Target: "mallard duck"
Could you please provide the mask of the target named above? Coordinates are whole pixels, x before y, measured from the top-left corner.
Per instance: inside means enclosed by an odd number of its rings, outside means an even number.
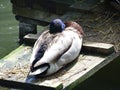
[[[66,65],[67,64],[71,62],[77,58],[81,50],[82,43],[82,39],[83,33],[81,26],[75,22],[69,21],[71,22],[66,22],[65,24],[59,19],[54,19],[50,24],[50,30],[47,30],[42,33],[36,42],[33,48],[32,56],[31,57],[30,61],[31,67],[30,65],[30,70],[27,77],[26,82],[31,83],[29,82],[33,82],[38,78],[50,75],[56,72]]]

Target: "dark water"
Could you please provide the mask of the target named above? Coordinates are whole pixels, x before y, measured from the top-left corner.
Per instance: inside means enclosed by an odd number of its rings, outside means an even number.
[[[72,90],[120,90],[120,57],[118,58],[117,59],[113,61],[109,64],[100,70],[95,74],[89,78],[79,85]]]
[[[0,0],[0,58],[1,58],[9,53],[14,49],[17,47],[18,47],[18,42],[17,44],[18,36],[18,23],[15,19],[13,14],[12,13],[11,7],[10,0]]]
[[[15,19],[13,14],[12,13],[10,0],[0,0],[0,58],[4,57],[6,55],[11,52],[11,51],[19,46],[17,42],[18,40],[18,23]],[[120,90],[120,59],[118,59],[116,60],[105,67],[99,71],[91,77],[73,89],[74,90]],[[2,89],[0,89],[0,90],[4,90]]]

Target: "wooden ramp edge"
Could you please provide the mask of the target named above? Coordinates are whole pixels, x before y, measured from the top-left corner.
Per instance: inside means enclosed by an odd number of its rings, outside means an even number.
[[[31,55],[32,49],[32,47],[30,46],[22,45],[18,48],[5,57],[0,61],[0,86],[8,87],[10,88],[23,89],[34,90],[32,89],[38,90],[36,89],[49,90],[61,90],[63,89],[70,90],[79,84],[83,81],[88,78],[100,69],[115,59],[120,56],[120,55],[119,51],[118,53],[114,52],[114,48],[113,45],[109,44],[93,42],[88,42],[90,43],[83,44],[84,49],[83,51],[78,58],[78,59],[68,65],[67,66],[56,73],[50,76],[43,78],[42,78],[37,82],[33,84],[29,84],[24,82],[26,77],[29,70],[29,60]],[[105,51],[105,55],[100,54],[103,53],[104,53]],[[92,53],[94,52],[98,52],[99,53]],[[96,51],[95,49],[96,47]],[[107,55],[106,53],[107,51]],[[105,47],[102,47],[103,46]],[[93,50],[94,48],[94,51]],[[104,50],[101,50],[102,49]],[[88,51],[90,52],[87,52]]]
[[[84,43],[82,48],[84,49],[81,49],[88,52],[89,51],[93,53],[93,52],[102,54],[106,54],[107,55],[112,53],[113,51],[114,53],[114,46],[111,44],[104,43],[92,42],[86,42]],[[37,34],[28,34],[24,36],[25,43],[28,44],[34,44],[36,40],[37,40],[40,35],[44,30],[43,30]]]

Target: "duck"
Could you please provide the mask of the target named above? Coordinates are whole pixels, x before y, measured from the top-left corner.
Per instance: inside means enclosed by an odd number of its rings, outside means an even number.
[[[64,67],[69,63],[73,61],[78,57],[81,50],[83,38],[83,31],[81,26],[77,23],[72,21],[68,21],[64,23],[61,19],[56,19],[50,22],[49,30],[46,30],[43,32],[35,43],[33,49],[33,50],[30,61],[30,70],[27,76],[26,81],[27,83],[31,83],[36,81],[37,79],[54,74],[55,73],[60,70],[60,69]]]

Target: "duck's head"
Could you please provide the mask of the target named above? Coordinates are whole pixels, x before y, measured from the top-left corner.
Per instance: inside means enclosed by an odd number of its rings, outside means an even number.
[[[61,19],[55,19],[51,22],[50,23],[50,28],[49,26],[50,33],[54,33],[61,32],[65,29],[65,25]]]
[[[66,27],[72,27],[78,30],[78,31],[81,35],[85,35],[84,34],[82,27],[77,23],[72,21],[69,21],[65,22]]]

